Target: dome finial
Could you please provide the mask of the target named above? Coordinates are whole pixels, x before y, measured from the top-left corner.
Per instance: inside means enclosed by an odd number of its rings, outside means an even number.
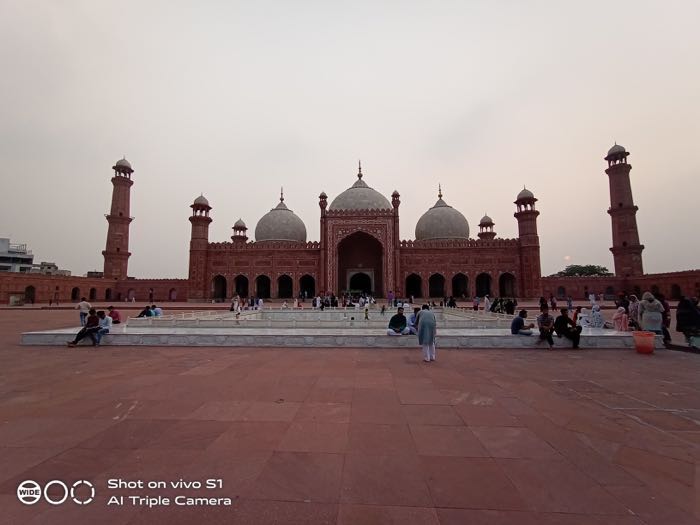
[[[441,185],[439,182],[439,187],[438,198],[441,199],[442,199],[443,195],[442,196]]]
[[[361,164],[361,160],[358,160],[358,175],[357,173],[358,179],[362,179],[363,173],[362,175]]]
[[[280,194],[280,202],[283,202],[284,201],[283,188],[284,187],[281,187]]]

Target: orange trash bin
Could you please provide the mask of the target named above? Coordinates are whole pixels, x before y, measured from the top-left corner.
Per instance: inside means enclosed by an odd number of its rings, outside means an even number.
[[[656,334],[652,332],[644,331],[635,331],[633,335],[636,351],[641,354],[650,354],[654,352],[655,344],[655,340]]]

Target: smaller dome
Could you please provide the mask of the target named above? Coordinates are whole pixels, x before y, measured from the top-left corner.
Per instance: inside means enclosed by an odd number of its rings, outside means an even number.
[[[302,220],[291,210],[284,203],[284,198],[281,194],[279,204],[262,217],[258,222],[255,228],[255,238],[257,242],[264,241],[293,241],[306,243],[306,229]]]
[[[611,147],[608,151],[607,156],[624,153],[626,153],[626,149],[622,146],[615,143],[613,147]]]
[[[438,199],[434,206],[426,211],[420,218],[417,223],[415,229],[415,239],[420,240],[443,239],[469,239],[469,227],[468,222],[464,216],[457,210],[448,205],[443,199],[442,193],[440,188],[438,195]]]
[[[131,164],[127,161],[125,157],[116,162],[115,165],[117,167],[122,167],[132,169],[132,168]]]
[[[200,196],[195,199],[193,204],[196,205],[205,206],[209,206],[209,203],[207,199],[201,194]]]
[[[492,219],[492,218],[487,215],[484,215],[481,219],[479,224],[482,225],[493,225],[494,223]]]
[[[533,193],[529,190],[528,190],[524,187],[519,193],[516,200],[522,200],[533,199],[535,198]]]
[[[321,194],[319,196],[320,199],[327,199],[327,194],[325,192],[321,192]]]
[[[239,218],[234,224],[234,228],[241,229],[247,229],[245,222],[241,219],[243,218]]]
[[[391,195],[393,196],[391,197],[399,197],[400,195],[398,191],[396,190],[394,190]]]

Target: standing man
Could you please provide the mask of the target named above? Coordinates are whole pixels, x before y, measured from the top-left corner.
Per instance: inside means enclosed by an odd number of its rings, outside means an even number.
[[[435,346],[436,332],[436,319],[434,314],[429,308],[427,304],[424,304],[418,318],[417,334],[419,343],[422,347],[423,352],[424,362],[436,361],[436,350]]]
[[[553,348],[553,339],[552,335],[554,330],[554,318],[549,313],[549,308],[545,303],[541,309],[541,314],[537,318],[537,324],[540,332],[539,339],[541,341],[546,341],[550,350]]]
[[[91,308],[92,308],[91,304],[87,301],[85,297],[81,297],[81,300],[75,308],[79,309],[80,323],[81,326],[85,326],[87,317]]]

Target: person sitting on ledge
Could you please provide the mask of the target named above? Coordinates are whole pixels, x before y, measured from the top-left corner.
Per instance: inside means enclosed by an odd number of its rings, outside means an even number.
[[[108,309],[109,313],[109,317],[111,317],[113,325],[114,324],[120,324],[121,322],[121,313],[112,306],[109,306]]]
[[[563,308],[560,310],[561,314],[556,319],[554,323],[554,329],[559,337],[566,337],[572,341],[574,349],[578,349],[581,335],[582,327],[577,325],[568,315],[568,308]]]
[[[550,350],[553,348],[553,339],[552,334],[554,330],[554,318],[549,313],[549,308],[546,303],[541,306],[541,314],[537,318],[537,322],[540,334],[538,339],[541,341],[546,341]]]
[[[534,328],[534,323],[525,324],[525,320],[527,317],[527,311],[523,309],[519,313],[513,320],[511,324],[511,334],[516,335],[525,335],[527,336],[532,335],[532,328]]]
[[[89,336],[94,347],[97,343],[96,334],[100,327],[99,323],[99,319],[94,308],[91,308],[88,313],[85,326],[77,333],[73,341],[66,342],[69,347],[74,347],[84,338]]]
[[[409,334],[417,334],[417,329],[418,315],[420,311],[421,313],[421,308],[416,307],[413,309],[413,313],[409,316],[408,320]]]
[[[150,305],[146,305],[144,309],[137,315],[138,318],[147,317],[151,317],[155,315],[151,309]]]
[[[405,316],[403,307],[398,307],[397,314],[391,317],[387,331],[387,335],[394,336],[407,335],[411,332],[407,325],[407,320]]]
[[[97,314],[99,321],[99,329],[95,332],[96,346],[99,346],[101,342],[103,336],[109,333],[112,327],[113,321],[111,317],[106,315],[104,311],[100,309]]]

